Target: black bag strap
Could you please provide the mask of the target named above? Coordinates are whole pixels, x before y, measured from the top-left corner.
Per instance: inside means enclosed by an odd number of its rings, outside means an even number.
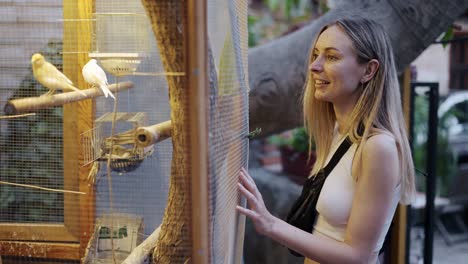
[[[317,180],[315,177],[320,175],[321,181],[322,181],[321,185],[323,185],[323,183],[327,177],[351,146],[352,144],[351,140],[348,136],[340,145],[333,155],[331,159],[326,166],[322,169],[320,170],[323,172],[321,176],[320,173],[308,178],[307,179],[304,185],[303,192],[307,190],[312,183]],[[320,186],[320,188],[319,193],[321,190],[322,186]]]
[[[329,162],[323,169],[324,175],[325,173],[325,177],[328,176],[340,160],[342,157],[348,150],[352,144],[352,142],[349,136],[347,136],[345,140],[341,143],[339,147],[335,152],[333,156]],[[362,136],[364,133],[365,128],[363,124],[361,122],[358,127],[358,132],[357,130],[358,135]]]
[[[307,179],[304,185],[300,196],[294,203],[289,212],[285,220],[290,224],[307,232],[311,232],[317,215],[316,206],[317,201],[325,181],[327,177],[331,172],[350,147],[352,144],[348,136],[340,145],[333,155],[328,164],[315,175]],[[289,250],[294,256],[300,256],[302,255],[290,249]]]
[[[349,135],[340,145],[333,155],[331,159],[328,163],[323,169],[324,175],[328,176],[337,164],[352,145],[351,138],[350,140]]]
[[[328,164],[323,168],[323,169],[325,176],[328,176],[340,160],[342,157],[348,150],[352,144],[352,142],[349,136],[348,135],[344,141],[343,141],[335,152]],[[360,123],[357,130],[358,135],[362,136],[364,133],[365,127],[363,123]]]

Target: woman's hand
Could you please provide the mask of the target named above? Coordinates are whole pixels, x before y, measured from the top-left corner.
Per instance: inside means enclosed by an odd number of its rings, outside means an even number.
[[[239,181],[238,186],[239,190],[244,197],[246,197],[249,208],[245,208],[237,205],[238,212],[247,216],[253,221],[256,231],[261,234],[265,235],[271,233],[275,219],[266,208],[262,196],[257,187],[254,181],[248,173],[244,168],[242,168],[239,175]]]

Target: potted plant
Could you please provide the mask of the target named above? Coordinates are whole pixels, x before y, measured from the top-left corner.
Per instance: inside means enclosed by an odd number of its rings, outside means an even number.
[[[269,143],[278,147],[281,155],[281,163],[283,172],[287,174],[290,178],[290,179],[298,184],[303,185],[309,175],[316,158],[314,150],[316,145],[312,144],[311,149],[312,151],[309,159],[309,137],[304,127],[300,127],[269,138]]]

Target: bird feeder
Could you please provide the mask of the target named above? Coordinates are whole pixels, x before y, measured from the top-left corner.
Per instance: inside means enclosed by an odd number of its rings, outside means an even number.
[[[143,9],[132,1],[128,1],[122,6],[97,6],[96,11],[103,10],[94,14],[95,18],[95,22],[92,46],[92,50],[88,56],[98,60],[104,69],[115,76],[121,76],[130,75],[137,71],[138,66],[144,57],[146,57],[149,51],[149,24]]]
[[[130,113],[122,112],[116,113],[115,122],[115,134],[111,136],[112,123],[114,118],[114,113],[108,112],[95,120],[95,127],[82,135],[85,160],[84,165],[88,164],[94,161],[106,161],[111,158],[110,167],[114,172],[130,172],[138,168],[146,157],[152,154],[153,150],[153,146],[145,147],[141,147],[136,144],[134,136],[137,128],[147,124],[147,114],[143,112]]]

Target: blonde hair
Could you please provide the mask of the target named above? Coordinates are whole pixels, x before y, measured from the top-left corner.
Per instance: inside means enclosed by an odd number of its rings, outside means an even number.
[[[390,133],[396,141],[399,159],[401,180],[401,203],[410,203],[415,190],[414,183],[414,169],[401,103],[400,90],[393,53],[390,41],[383,27],[375,22],[362,18],[338,20],[322,28],[318,36],[326,29],[332,25],[336,25],[349,36],[357,53],[358,63],[366,63],[372,59],[378,60],[379,66],[373,78],[363,85],[359,98],[350,116],[350,126],[346,129],[353,143],[364,143],[372,135],[372,131],[382,130]],[[314,82],[309,71],[307,75],[306,86],[303,99],[304,121],[305,126],[311,136],[311,141],[315,139],[316,151],[316,161],[311,173],[313,175],[323,168],[330,150],[336,120],[332,103],[315,99]],[[357,132],[360,124],[365,125],[363,134]]]

